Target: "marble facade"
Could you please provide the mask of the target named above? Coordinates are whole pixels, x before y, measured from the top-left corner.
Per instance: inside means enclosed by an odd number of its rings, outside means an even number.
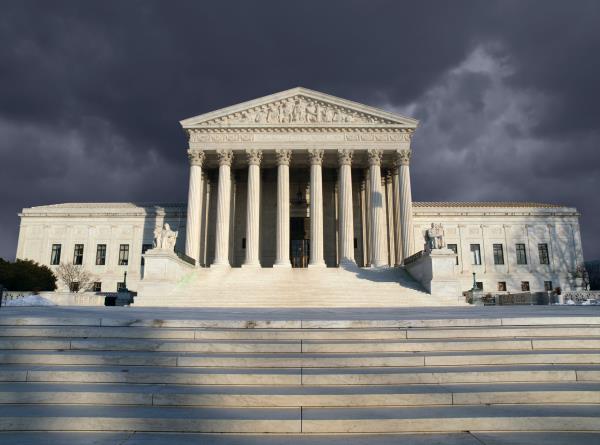
[[[72,261],[74,245],[83,245],[83,265],[96,275],[104,290],[113,292],[124,271],[128,271],[128,285],[133,290],[144,276],[142,254],[152,247],[154,230],[166,223],[179,233],[175,250],[182,253],[180,260],[201,268],[333,268],[377,268],[402,267],[405,260],[423,249],[425,230],[433,223],[442,223],[447,244],[456,249],[454,272],[461,291],[472,287],[472,271],[486,290],[495,290],[504,282],[508,291],[520,291],[524,281],[535,291],[548,286],[568,288],[572,285],[571,273],[583,259],[576,208],[531,203],[437,203],[413,202],[410,177],[411,137],[418,124],[416,120],[302,88],[297,88],[181,121],[188,136],[189,184],[187,204],[136,204],[132,203],[62,204],[23,209],[17,256],[50,265],[52,245],[60,245],[64,261]],[[97,245],[104,245],[107,257],[104,265],[96,264]],[[128,264],[120,264],[122,245],[128,245]],[[527,264],[516,264],[516,244],[522,257],[524,247]],[[502,245],[503,263],[498,265],[498,245]],[[479,246],[479,260],[473,258],[473,245]]]

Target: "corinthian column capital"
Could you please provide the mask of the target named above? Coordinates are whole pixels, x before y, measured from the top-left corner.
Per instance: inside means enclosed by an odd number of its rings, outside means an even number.
[[[247,149],[246,152],[247,160],[249,165],[260,165],[262,158],[262,151],[258,149]]]
[[[340,166],[343,165],[351,165],[353,154],[353,150],[349,149],[338,149],[338,162]]]
[[[368,153],[369,165],[381,165],[381,163],[383,155],[383,151],[380,149],[376,149],[370,148],[372,149],[368,149]]]
[[[289,166],[291,161],[292,151],[289,149],[276,149],[275,153],[276,155],[277,161],[277,165],[287,165]]]
[[[187,151],[189,161],[191,166],[198,166],[202,167],[205,157],[205,155],[203,151],[195,150],[191,150],[191,149]]]
[[[324,154],[324,150],[322,149],[309,149],[308,152],[311,164],[312,165],[321,165],[322,163],[323,158]]]
[[[226,149],[220,149],[216,151],[217,157],[218,157],[219,165],[226,165],[231,166],[233,159],[233,154],[232,150]]]
[[[397,150],[396,155],[396,161],[398,165],[409,165],[412,152],[408,149],[400,149],[402,150]]]

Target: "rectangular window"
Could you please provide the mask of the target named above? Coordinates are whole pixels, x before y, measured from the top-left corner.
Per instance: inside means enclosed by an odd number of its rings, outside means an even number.
[[[120,292],[124,290],[125,288],[125,282],[117,282],[117,292]]]
[[[477,290],[483,290],[483,282],[476,282],[476,286]]]
[[[101,292],[101,282],[94,282],[92,287],[92,291],[95,292]]]
[[[53,265],[58,265],[60,264],[61,252],[61,244],[53,244],[52,247],[50,264]]]
[[[129,245],[127,244],[121,244],[119,250],[119,257],[118,264],[121,265],[128,265],[129,253]]]
[[[459,263],[458,253],[457,244],[447,244],[447,248],[453,251],[455,255],[455,264],[458,265]]]
[[[553,285],[552,281],[544,281],[544,287],[545,291],[552,291],[553,289]]]
[[[538,243],[538,248],[539,258],[540,264],[544,264],[548,266],[549,262],[548,245],[545,243],[540,243],[539,245]]]
[[[145,254],[147,251],[153,248],[153,244],[142,244],[142,255]],[[143,256],[142,256],[141,260],[141,264],[143,267],[145,263],[144,258]]]
[[[480,245],[478,244],[470,244],[470,249],[472,256],[471,264],[474,265],[481,265]]]
[[[497,265],[503,265],[504,263],[503,249],[503,245],[501,244],[493,244],[493,248],[494,264]]]
[[[82,244],[75,244],[74,251],[73,264],[76,265],[82,265],[83,263],[83,259],[84,245]]]
[[[74,293],[78,292],[80,287],[79,282],[75,282],[77,281],[70,283],[69,288],[70,292]]]
[[[525,244],[516,244],[516,248],[517,262],[518,265],[526,265],[527,263],[527,257],[525,248]]]
[[[105,265],[106,263],[106,244],[98,244],[97,247],[96,261],[96,265]]]
[[[530,290],[530,286],[528,281],[522,281],[521,284],[521,291],[525,292],[529,292]]]
[[[498,282],[497,290],[500,291],[506,291],[506,282],[501,281],[503,282]]]

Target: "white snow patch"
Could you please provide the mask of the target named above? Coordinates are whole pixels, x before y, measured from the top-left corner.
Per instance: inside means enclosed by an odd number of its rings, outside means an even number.
[[[17,298],[8,300],[3,304],[6,306],[53,306],[57,305],[50,300],[42,297],[38,295],[31,295],[21,298]]]

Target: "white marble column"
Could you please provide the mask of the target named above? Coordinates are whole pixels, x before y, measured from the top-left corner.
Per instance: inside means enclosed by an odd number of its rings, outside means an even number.
[[[339,254],[339,261],[340,265],[355,265],[354,248],[353,200],[352,199],[352,187],[351,166],[353,151],[348,149],[338,149],[339,176],[339,240],[340,245]]]
[[[233,152],[230,150],[217,150],[217,155],[219,162],[219,170],[217,204],[216,230],[215,245],[215,257],[213,266],[230,266],[229,257],[230,208],[231,202],[231,166],[233,158]]]
[[[262,158],[262,151],[255,149],[248,149],[246,152],[248,164],[247,198],[246,235],[246,255],[243,267],[260,267],[259,252],[260,210],[260,165]]]
[[[372,242],[371,255],[371,267],[382,267],[387,265],[387,256],[385,250],[385,243],[383,237],[385,236],[384,229],[385,218],[382,188],[381,171],[382,150],[376,149],[368,149],[369,165],[370,188],[371,198],[370,202],[371,238]]]
[[[393,223],[395,240],[395,265],[399,267],[402,263],[402,239],[401,224],[400,201],[400,191],[398,169],[398,165],[395,164],[392,175],[393,191],[393,197],[394,219]]]
[[[391,170],[387,170],[385,174],[386,207],[387,213],[386,218],[386,231],[388,243],[388,257],[389,265],[392,266],[396,264],[396,256],[395,237],[394,214],[394,200],[392,172]]]
[[[202,166],[205,156],[202,151],[188,150],[188,156],[190,164],[190,169],[187,212],[186,233],[185,254],[189,257],[194,259],[197,267],[199,266],[200,252],[200,231],[202,211],[202,181]]]
[[[277,179],[277,208],[276,259],[274,265],[275,268],[291,268],[290,257],[290,207],[289,184],[289,168],[292,152],[288,149],[277,149],[276,154],[278,168]]]
[[[324,152],[322,149],[309,149],[309,156],[311,165],[310,176],[310,216],[311,238],[309,267],[325,267],[323,252],[323,211],[322,176],[322,163]]]
[[[397,150],[398,169],[400,192],[400,206],[401,226],[402,260],[409,257],[412,253],[413,245],[412,201],[412,197],[409,166],[411,154],[411,151],[407,149]]]
[[[362,250],[362,267],[366,267],[368,263],[368,252],[367,241],[368,237],[367,224],[368,218],[367,213],[366,190],[366,182],[364,178],[360,181],[360,190],[361,212],[361,232],[362,244],[361,242]]]

